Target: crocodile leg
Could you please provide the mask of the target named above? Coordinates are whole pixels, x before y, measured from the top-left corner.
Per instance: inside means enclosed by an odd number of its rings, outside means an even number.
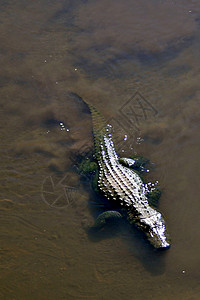
[[[140,172],[143,172],[145,169],[145,165],[149,163],[149,160],[141,156],[132,156],[129,158],[119,158],[119,162],[123,165],[132,169],[136,170]]]
[[[99,231],[103,229],[104,229],[104,227],[111,225],[116,224],[122,219],[122,215],[119,212],[115,211],[108,211],[101,213],[97,218],[94,224],[90,229],[94,231]]]

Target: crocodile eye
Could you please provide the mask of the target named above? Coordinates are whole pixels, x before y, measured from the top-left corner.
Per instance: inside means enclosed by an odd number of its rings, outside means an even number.
[[[146,224],[147,223],[143,223],[141,224],[144,231],[149,232],[151,228],[150,225]]]

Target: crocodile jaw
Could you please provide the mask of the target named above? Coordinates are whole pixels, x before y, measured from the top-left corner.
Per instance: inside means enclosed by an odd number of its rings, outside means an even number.
[[[166,228],[165,223],[162,217],[162,215],[158,212],[155,213],[157,214],[152,215],[147,218],[142,219],[141,222],[142,228],[143,226],[146,228],[145,232],[149,241],[155,248],[166,249],[170,247],[170,245],[167,240],[166,233]]]

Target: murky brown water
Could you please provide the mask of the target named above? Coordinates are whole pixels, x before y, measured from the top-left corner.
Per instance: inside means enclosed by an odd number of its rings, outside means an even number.
[[[95,1],[52,1],[42,0],[38,1],[0,1],[0,134],[1,138],[0,157],[0,222],[1,226],[0,263],[0,299],[180,299],[195,300],[200,298],[199,255],[200,249],[199,228],[200,224],[199,159],[200,141],[199,136],[200,74],[199,65],[200,1],[119,0]],[[107,235],[98,240],[90,239],[85,231],[85,225],[93,223],[93,216],[100,211],[91,195],[89,182],[81,180],[74,167],[77,163],[77,154],[89,152],[93,146],[91,121],[90,116],[76,96],[71,93],[76,93],[94,105],[114,125],[119,154],[127,156],[134,151],[147,157],[157,164],[148,178],[160,181],[163,192],[159,206],[165,217],[172,240],[172,248],[164,253],[157,253],[150,248],[137,231],[126,226],[113,236]],[[127,141],[122,140],[127,134]]]

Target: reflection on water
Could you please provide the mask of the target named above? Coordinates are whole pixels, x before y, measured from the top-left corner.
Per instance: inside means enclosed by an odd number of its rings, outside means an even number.
[[[48,1],[32,2],[7,0],[0,3],[0,27],[1,35],[0,60],[1,64],[0,77],[0,132],[1,142],[0,197],[1,243],[0,250],[1,286],[0,299],[119,299],[200,299],[199,283],[199,192],[198,187],[199,169],[199,40],[200,1],[160,1],[156,0],[146,1],[114,0],[104,1]],[[148,175],[151,181],[159,180],[163,191],[159,207],[164,214],[172,239],[172,248],[166,252],[156,252],[146,242],[138,231],[125,223],[117,231],[104,233],[101,237],[92,240],[85,229],[104,208],[105,203],[92,192],[89,178],[82,180],[76,170],[79,157],[83,155],[91,156],[93,147],[91,119],[88,110],[76,95],[80,95],[94,105],[114,127],[114,136],[119,154],[127,156],[134,152],[149,158],[155,165]]]

